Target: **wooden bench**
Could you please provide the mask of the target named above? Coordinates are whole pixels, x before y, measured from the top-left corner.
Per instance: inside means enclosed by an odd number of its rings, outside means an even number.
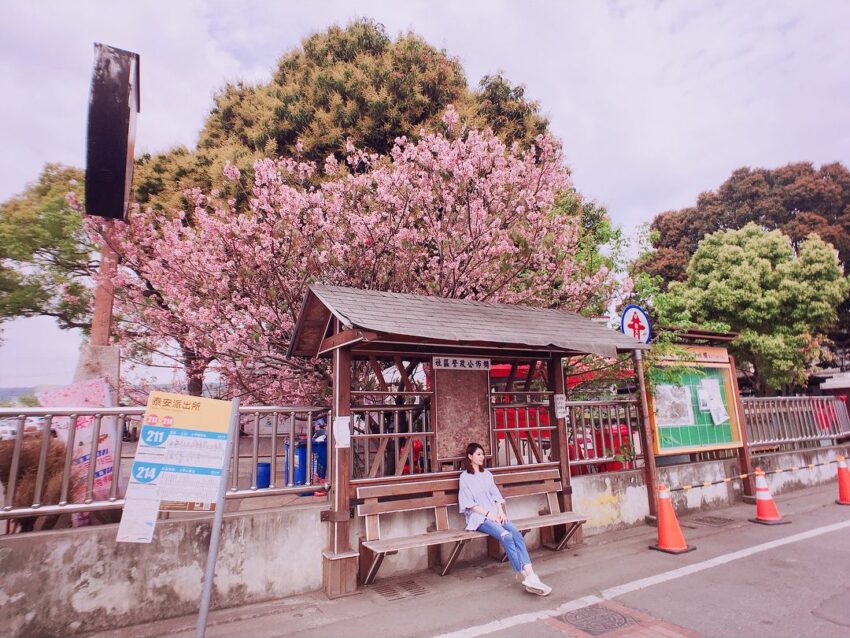
[[[456,563],[464,546],[474,539],[486,537],[490,539],[488,546],[490,555],[505,560],[500,543],[481,532],[461,529],[449,529],[449,508],[458,506],[458,477],[356,487],[357,514],[365,517],[366,536],[360,540],[360,578],[364,585],[372,584],[385,557],[407,549],[427,547],[429,566],[441,575],[447,575]],[[562,486],[558,468],[549,468],[495,473],[494,479],[505,499],[512,497],[545,494],[547,507],[539,515],[520,519],[513,519],[513,523],[524,533],[539,528],[551,530],[544,540],[544,545],[556,551],[562,550],[586,520],[585,516],[572,512],[561,512],[558,499]],[[381,517],[402,512],[433,509],[434,521],[431,531],[410,536],[386,538],[381,533]],[[447,559],[442,562],[441,545],[452,545]],[[554,532],[555,526],[563,526],[563,532],[556,541]]]

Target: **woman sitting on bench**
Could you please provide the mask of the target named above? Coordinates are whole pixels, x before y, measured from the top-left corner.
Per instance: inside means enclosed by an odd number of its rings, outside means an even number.
[[[459,507],[461,513],[465,513],[468,530],[476,530],[487,534],[500,541],[515,572],[523,575],[522,584],[528,592],[543,596],[550,594],[552,590],[548,585],[544,584],[534,572],[522,534],[508,519],[502,505],[505,501],[495,484],[492,473],[484,468],[485,455],[482,446],[476,443],[470,443],[466,450],[465,471],[461,473],[459,483]]]

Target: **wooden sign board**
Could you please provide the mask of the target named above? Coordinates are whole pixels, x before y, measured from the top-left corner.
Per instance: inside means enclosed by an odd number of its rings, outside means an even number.
[[[442,461],[462,459],[467,445],[472,441],[481,444],[487,456],[492,456],[490,435],[491,425],[489,374],[490,360],[474,359],[463,359],[464,366],[446,367],[442,358],[438,367],[436,356],[433,363],[434,384],[434,420],[437,460]]]

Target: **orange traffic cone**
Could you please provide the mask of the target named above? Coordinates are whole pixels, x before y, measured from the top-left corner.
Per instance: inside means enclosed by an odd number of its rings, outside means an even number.
[[[838,467],[839,498],[835,502],[841,505],[850,505],[850,470],[848,470],[844,455],[837,455]]]
[[[680,554],[692,551],[697,547],[687,545],[676,517],[672,504],[669,490],[664,484],[658,487],[657,513],[658,541],[656,545],[649,546],[649,548],[672,554]]]
[[[752,522],[767,525],[787,524],[791,521],[783,520],[771,495],[766,481],[764,471],[758,466],[754,472],[756,480],[755,483],[757,509],[755,518],[749,520]]]

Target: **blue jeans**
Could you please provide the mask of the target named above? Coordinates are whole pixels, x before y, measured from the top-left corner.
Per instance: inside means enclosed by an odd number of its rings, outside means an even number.
[[[501,542],[505,550],[507,557],[515,572],[521,572],[524,565],[531,563],[527,549],[522,535],[512,522],[508,521],[501,525],[487,518],[477,529],[495,538]]]

